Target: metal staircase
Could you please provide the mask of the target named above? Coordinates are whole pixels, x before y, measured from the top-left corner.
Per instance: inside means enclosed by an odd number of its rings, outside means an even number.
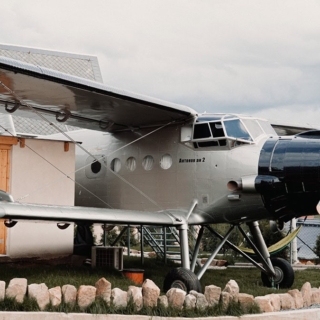
[[[175,227],[151,226],[144,226],[138,230],[141,232],[141,236],[146,244],[147,244],[151,247],[158,257],[164,259],[165,263],[168,260],[181,260],[180,247],[180,243],[179,234]],[[192,242],[195,242],[197,234],[193,227],[189,230],[189,234],[191,241],[189,239],[189,245],[193,248],[194,246]],[[192,251],[190,247],[190,256],[192,256]]]

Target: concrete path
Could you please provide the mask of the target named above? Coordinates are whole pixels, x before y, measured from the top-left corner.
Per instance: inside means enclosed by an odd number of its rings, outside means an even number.
[[[161,317],[153,316],[131,315],[118,315],[114,314],[110,315],[82,314],[71,313],[67,314],[65,313],[43,312],[0,312],[0,320],[76,320],[152,320],[185,320],[189,318],[175,317]],[[281,312],[265,313],[263,314],[247,315],[240,317],[225,316],[219,317],[210,317],[192,318],[198,320],[248,320],[298,320],[307,320],[311,319],[316,320],[320,319],[320,308],[312,309]]]

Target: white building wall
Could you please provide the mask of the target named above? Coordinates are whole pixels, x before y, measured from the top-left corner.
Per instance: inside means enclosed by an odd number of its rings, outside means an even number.
[[[74,185],[75,155],[75,145],[69,142],[69,151],[64,152],[64,142],[60,141],[55,141],[31,139],[25,139],[26,146],[22,149],[19,144],[13,147],[12,151],[10,183],[10,192],[16,201],[23,203],[29,203],[59,205],[74,205]],[[55,222],[31,221],[20,221],[12,228],[8,228],[7,233],[7,255],[12,258],[23,257],[43,257],[47,258],[72,254],[73,250],[73,246],[74,228],[72,223],[66,230],[60,230],[57,226]],[[72,180],[63,175],[60,171],[68,175]]]

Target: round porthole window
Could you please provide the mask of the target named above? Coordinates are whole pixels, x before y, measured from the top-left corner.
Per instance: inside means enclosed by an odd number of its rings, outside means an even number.
[[[133,157],[129,157],[126,162],[127,169],[132,172],[133,171],[136,169],[136,159]]]
[[[145,157],[144,158],[142,164],[143,168],[147,171],[149,171],[153,168],[154,164],[154,158],[152,156],[148,155]]]
[[[119,172],[121,168],[121,163],[120,159],[116,158],[112,160],[111,163],[111,170],[115,172]]]
[[[91,171],[95,174],[99,173],[101,170],[101,163],[98,161],[94,161],[93,163],[92,161],[91,167]]]
[[[160,166],[161,168],[166,170],[170,168],[172,165],[172,158],[170,154],[166,154],[162,156],[160,160]]]

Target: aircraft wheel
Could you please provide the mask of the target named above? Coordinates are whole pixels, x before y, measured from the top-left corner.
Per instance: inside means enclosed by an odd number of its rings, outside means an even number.
[[[281,288],[290,288],[292,285],[294,281],[294,272],[292,267],[289,262],[284,259],[280,258],[275,258],[271,259],[272,264],[275,270],[276,275],[274,279],[274,284],[275,286],[279,286]],[[272,287],[272,278],[265,274],[266,273],[261,273],[261,278],[264,286],[268,287]]]
[[[165,276],[164,283],[163,287],[165,292],[172,288],[178,288],[183,290],[189,293],[189,291],[194,290],[201,293],[202,292],[202,288],[199,280],[195,274],[190,270],[182,267],[177,268],[173,269]]]

